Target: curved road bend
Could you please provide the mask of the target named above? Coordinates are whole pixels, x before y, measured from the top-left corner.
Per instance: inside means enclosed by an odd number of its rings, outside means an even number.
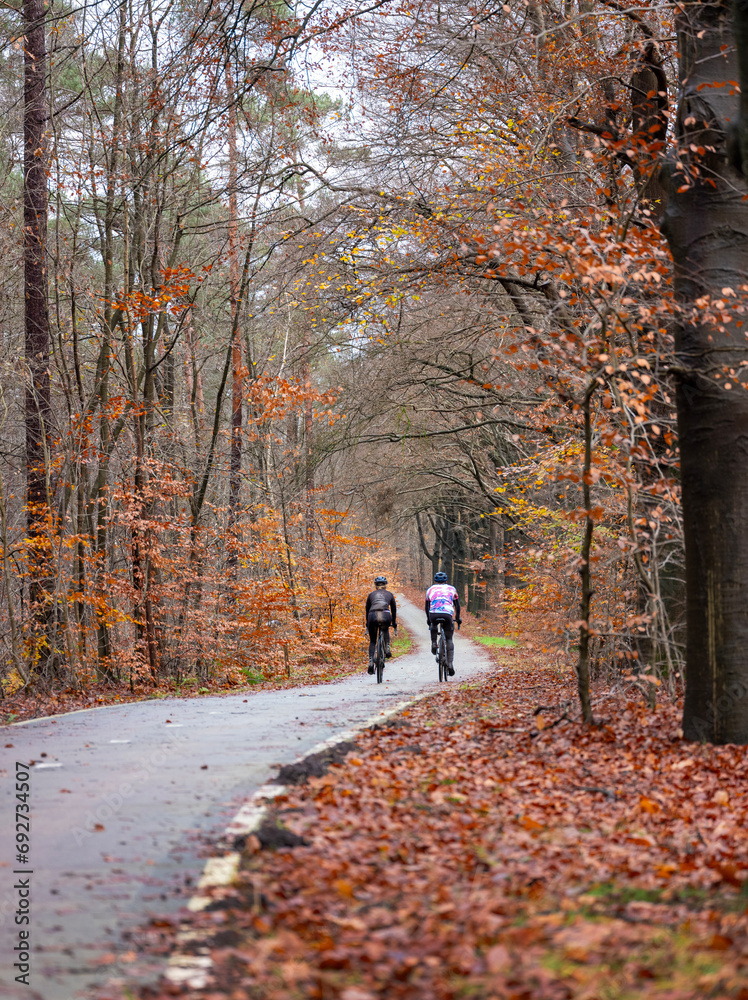
[[[4,749],[0,859],[0,997],[15,978],[13,947],[19,940],[13,918],[18,893],[14,889],[13,787],[16,762],[36,761],[31,771],[31,989],[47,1000],[70,1000],[115,975],[133,974],[133,967],[110,958],[128,953],[127,933],[156,915],[173,914],[186,903],[203,868],[203,846],[218,839],[241,804],[270,777],[276,763],[288,763],[317,744],[434,685],[436,672],[422,610],[399,596],[399,616],[414,640],[414,651],[388,663],[382,686],[364,672],[331,685],[186,700],[172,698],[113,706],[2,728],[2,743],[14,746]],[[455,633],[456,681],[489,668],[492,660],[480,647]]]

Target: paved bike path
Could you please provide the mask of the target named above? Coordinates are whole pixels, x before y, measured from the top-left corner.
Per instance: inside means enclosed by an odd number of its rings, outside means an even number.
[[[47,1000],[70,1000],[115,974],[130,974],[127,933],[155,915],[174,914],[186,903],[202,870],[206,845],[216,841],[243,802],[273,775],[275,764],[287,763],[325,739],[353,727],[435,685],[437,669],[430,652],[423,610],[398,596],[398,615],[413,639],[415,650],[387,664],[383,685],[365,672],[330,685],[186,700],[171,698],[95,709],[3,728],[2,770],[0,868],[0,992],[15,979],[13,945],[19,942],[13,916],[18,897],[14,889],[14,761],[35,762],[31,770],[31,988]],[[481,647],[455,633],[455,681],[488,669],[493,661]]]

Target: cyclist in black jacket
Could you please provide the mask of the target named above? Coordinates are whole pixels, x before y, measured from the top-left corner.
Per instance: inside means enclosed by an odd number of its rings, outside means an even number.
[[[395,635],[397,634],[397,625],[396,621],[397,611],[394,595],[386,589],[387,579],[383,576],[378,576],[375,580],[375,589],[367,598],[365,611],[366,621],[365,625],[369,634],[369,660],[368,673],[373,674],[375,670],[374,665],[374,658],[378,627],[381,622],[384,628],[385,655],[388,659],[391,655],[389,629],[391,624]]]

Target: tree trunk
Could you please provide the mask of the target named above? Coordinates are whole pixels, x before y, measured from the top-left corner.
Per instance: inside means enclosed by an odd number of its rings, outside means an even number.
[[[451,525],[444,516],[436,521],[439,526],[440,539],[442,543],[441,568],[447,575],[449,583],[454,586],[454,578],[455,570],[453,550],[453,540],[451,536]]]
[[[112,667],[112,641],[107,610],[110,598],[106,583],[108,556],[109,491],[110,460],[123,423],[112,427],[110,417],[110,378],[112,363],[112,343],[119,310],[114,309],[114,254],[117,237],[115,230],[117,186],[119,182],[119,159],[126,69],[125,52],[127,25],[127,4],[122,0],[119,11],[116,76],[111,138],[106,157],[106,190],[104,223],[99,246],[103,258],[104,286],[102,337],[97,360],[94,394],[100,414],[98,467],[89,499],[91,534],[94,540],[95,566],[92,583],[97,599],[95,603],[97,647],[97,671],[101,680],[114,679]],[[93,148],[90,153],[90,170],[96,169]]]
[[[675,262],[676,288],[683,310],[676,336],[678,387],[677,394],[686,559],[687,642],[684,735],[690,739],[721,743],[748,743],[748,529],[748,378],[739,366],[745,360],[745,327],[731,306],[741,301],[748,267],[748,207],[746,181],[727,163],[726,132],[738,120],[739,98],[727,81],[739,78],[730,8],[726,3],[691,4],[678,22],[682,90],[677,121],[679,159],[671,174],[671,193],[663,225]],[[704,297],[722,301],[716,307]]]
[[[25,87],[24,92],[24,279],[25,301],[25,355],[28,372],[25,400],[27,493],[26,498],[27,533],[30,544],[29,600],[34,618],[32,658],[36,664],[46,662],[52,653],[49,594],[50,586],[50,511],[48,486],[51,398],[49,364],[50,340],[47,294],[46,244],[48,203],[47,186],[47,155],[45,133],[47,121],[45,12],[45,0],[25,0],[23,7]]]
[[[431,564],[430,574],[426,584],[426,589],[431,586],[435,573],[439,571],[441,559],[441,542],[438,532],[434,529],[435,536],[432,553],[428,550],[419,513],[417,511],[416,516],[416,520],[421,548],[423,552],[429,560]],[[431,522],[433,529],[434,527],[433,522]]]
[[[589,724],[594,722],[591,704],[590,689],[590,626],[592,591],[590,564],[594,524],[591,515],[591,452],[592,436],[591,399],[594,388],[594,382],[585,393],[582,405],[584,420],[584,450],[583,489],[583,502],[586,513],[584,531],[580,553],[580,578],[581,586],[579,644],[579,653],[577,669],[578,689],[583,722]]]
[[[489,609],[498,608],[500,604],[504,587],[503,560],[504,538],[504,529],[500,514],[493,514],[488,517],[489,523],[488,549],[490,557],[483,572],[486,583],[485,605]]]
[[[238,166],[237,125],[234,82],[230,62],[227,58],[225,70],[227,93],[229,104],[228,114],[229,130],[229,223],[228,230],[229,250],[231,315],[233,336],[232,355],[232,394],[229,504],[228,561],[230,584],[236,586],[238,563],[238,522],[241,481],[242,447],[243,386],[242,367],[242,342],[238,311],[240,280],[237,239],[238,206],[237,199],[237,170]]]
[[[313,551],[315,510],[315,500],[314,496],[315,482],[313,453],[314,445],[314,434],[313,415],[311,397],[311,370],[309,356],[309,347],[308,332],[305,327],[304,349],[305,353],[302,376],[305,392],[307,396],[304,407],[305,487],[306,504],[305,509],[305,521],[306,555],[311,556]]]
[[[461,518],[461,511],[456,511],[457,523],[451,523],[451,543],[455,554],[452,584],[458,592],[462,608],[467,608],[469,601],[467,590],[468,579],[467,560],[467,532],[465,527],[459,522]]]

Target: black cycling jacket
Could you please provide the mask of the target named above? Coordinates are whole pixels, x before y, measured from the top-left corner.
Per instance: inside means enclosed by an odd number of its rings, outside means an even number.
[[[369,594],[366,603],[366,608],[365,613],[368,621],[369,613],[373,611],[390,611],[392,616],[392,625],[396,628],[396,604],[394,596],[391,592],[385,589],[378,589]]]

